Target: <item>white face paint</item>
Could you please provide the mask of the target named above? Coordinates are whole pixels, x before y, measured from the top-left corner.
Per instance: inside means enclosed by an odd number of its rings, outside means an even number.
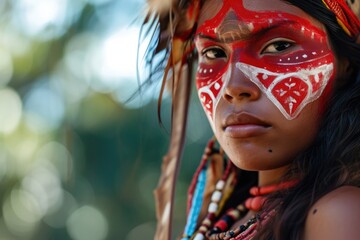
[[[240,70],[250,80],[258,86],[261,90],[266,95],[288,120],[291,120],[298,116],[302,109],[308,104],[314,101],[320,97],[328,83],[333,73],[333,63],[326,64],[310,69],[300,69],[295,72],[273,72],[244,63],[238,62],[235,67]]]
[[[226,72],[222,74],[219,74],[213,79],[206,75],[207,72],[211,73],[214,70],[210,69],[203,69],[199,68],[198,71],[197,81],[198,83],[198,95],[201,102],[203,106],[211,126],[214,130],[215,119],[213,117],[213,112],[215,112],[218,104],[222,95],[223,95],[224,85],[226,85],[231,75],[231,68],[228,68]]]
[[[224,1],[221,9],[213,18],[204,22],[197,31],[196,46],[199,53],[199,67],[196,77],[196,81],[199,97],[212,126],[214,125],[216,110],[229,81],[239,81],[238,77],[245,78],[254,83],[279,110],[287,120],[291,120],[297,117],[306,106],[320,97],[333,78],[335,57],[328,44],[326,32],[306,19],[289,13],[273,11],[250,11],[244,7],[242,1],[231,0]]]

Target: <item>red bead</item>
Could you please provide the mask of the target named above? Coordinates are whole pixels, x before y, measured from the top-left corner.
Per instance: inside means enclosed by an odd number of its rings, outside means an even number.
[[[227,228],[228,230],[228,225],[226,221],[222,220],[220,220],[213,226],[218,228],[222,231],[226,231]]]
[[[291,180],[293,181],[283,182],[279,184],[264,186],[258,187],[260,186],[252,187],[250,190],[250,194],[254,196],[257,196],[266,195],[277,191],[286,189],[292,187],[298,183],[298,181],[296,180]]]
[[[260,211],[264,203],[266,198],[265,197],[257,196],[259,197],[248,198],[245,203],[246,207],[250,210],[256,211]]]

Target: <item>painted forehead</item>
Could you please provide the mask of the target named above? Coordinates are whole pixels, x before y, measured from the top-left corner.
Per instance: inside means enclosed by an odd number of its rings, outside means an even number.
[[[221,96],[221,91],[228,81],[232,71],[239,71],[260,88],[288,120],[295,118],[306,105],[320,97],[326,86],[332,77],[334,57],[332,52],[328,45],[326,32],[318,27],[320,23],[313,20],[299,9],[278,0],[253,0],[245,4],[238,0],[230,0],[217,4],[217,0],[210,0],[211,4],[205,5],[202,11],[200,26],[197,31],[197,35],[217,41],[228,43],[232,47],[233,56],[229,56],[231,60],[229,65],[224,61],[216,61],[217,64],[209,63],[200,61],[196,79],[199,97],[211,120]],[[262,48],[262,42],[267,40],[258,36],[264,35],[267,31],[271,32],[268,40],[278,37],[286,37],[295,41],[297,47],[289,52],[278,54],[253,57],[256,51]],[[207,43],[200,43],[199,48],[207,47]],[[237,69],[232,69],[233,64]],[[261,6],[255,4],[261,2]],[[273,6],[277,6],[276,11]],[[250,51],[256,49],[254,53]]]
[[[297,7],[290,4],[284,1],[278,0],[206,0],[201,10],[199,20],[199,26],[197,33],[211,34],[215,37],[223,36],[228,32],[236,29],[236,33],[245,35],[263,28],[267,28],[277,24],[277,22],[291,21],[304,23],[304,22],[320,29],[324,27],[317,21]]]

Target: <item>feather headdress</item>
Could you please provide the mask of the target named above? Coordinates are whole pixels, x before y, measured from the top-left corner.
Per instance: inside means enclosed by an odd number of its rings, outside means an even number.
[[[356,42],[360,43],[360,5],[359,0],[322,0],[325,6],[332,11],[335,15],[337,19],[338,23],[345,32],[350,36],[355,38]]]
[[[151,25],[158,24],[159,31],[159,35],[154,37],[157,41],[157,48],[154,53],[155,54],[161,51],[166,51],[166,56],[168,59],[164,74],[159,101],[159,107],[158,112],[160,112],[162,95],[166,85],[171,80],[172,94],[172,111],[171,138],[168,152],[163,159],[161,176],[155,193],[157,212],[157,218],[158,222],[155,237],[156,240],[167,240],[171,239],[172,213],[175,190],[175,184],[182,152],[182,148],[185,136],[185,132],[187,117],[187,110],[190,96],[192,65],[190,63],[192,59],[193,44],[190,40],[191,36],[195,29],[200,7],[200,0],[183,0],[178,1],[174,0],[149,0],[149,13],[144,22],[152,22]],[[155,12],[155,16],[151,15]]]

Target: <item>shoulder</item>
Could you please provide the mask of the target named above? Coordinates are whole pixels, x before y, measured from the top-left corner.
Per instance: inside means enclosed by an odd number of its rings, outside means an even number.
[[[360,222],[360,188],[352,186],[343,186],[327,194],[321,198],[313,205],[308,213],[305,226],[304,237],[305,240],[322,239],[332,240],[333,239],[357,239],[360,235],[359,220]]]

